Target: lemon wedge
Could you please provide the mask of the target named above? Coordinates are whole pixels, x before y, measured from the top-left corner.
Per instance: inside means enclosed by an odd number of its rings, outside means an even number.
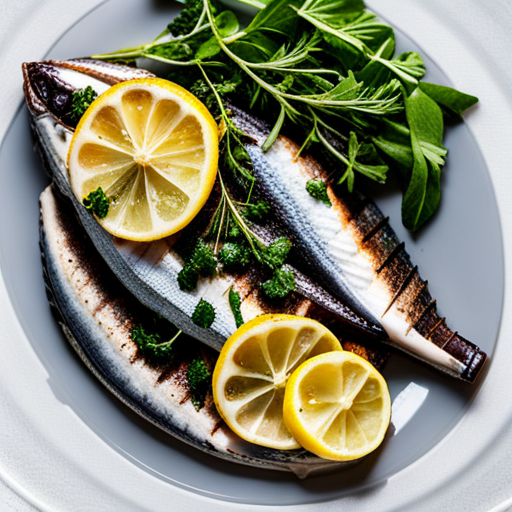
[[[110,88],[93,102],[78,124],[68,153],[68,164],[71,187],[79,202],[100,187],[110,200],[108,215],[97,221],[111,234],[128,240],[149,241],[168,236],[182,229],[192,220],[206,202],[214,184],[218,162],[218,129],[214,120],[204,105],[194,96],[179,86],[166,80],[149,78],[123,82]]]
[[[342,350],[340,342],[328,329],[315,320],[289,315],[263,315],[243,325],[228,339],[221,352],[213,374],[213,394],[217,410],[230,428],[243,439],[256,444],[283,450],[297,449],[301,446],[292,436],[284,423],[283,416],[283,404],[286,382],[294,370],[306,359],[326,352]]]
[[[391,401],[385,380],[373,366],[362,358],[350,352],[330,352],[307,360],[293,373],[286,386],[283,410],[284,420],[289,430],[295,438],[304,448],[325,459],[345,461],[358,459],[375,450],[383,440],[390,422],[391,412]]]

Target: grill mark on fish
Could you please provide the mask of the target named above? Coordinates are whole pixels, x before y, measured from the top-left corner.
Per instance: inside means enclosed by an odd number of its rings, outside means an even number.
[[[366,243],[382,229],[389,221],[389,217],[390,216],[386,217],[381,220],[365,234],[362,240],[362,243]]]
[[[405,246],[405,242],[401,242],[401,243],[395,246],[391,251],[382,264],[376,269],[376,273],[379,274],[391,264],[395,257],[397,257],[399,253],[403,250]]]
[[[415,266],[410,272],[408,276],[404,280],[400,286],[398,290],[393,296],[387,307],[382,315],[383,317],[387,313],[406,289],[409,285],[417,271],[418,266]]]
[[[440,319],[429,332],[427,336],[426,336],[427,338],[432,339],[432,337],[435,332],[446,319],[445,317],[444,317]],[[443,343],[442,347],[444,347],[446,344],[447,343]]]
[[[223,426],[224,422],[222,419],[215,425],[216,426],[212,429],[211,434],[212,436]]]
[[[456,332],[455,330],[447,339],[443,344],[441,348],[443,348],[444,349],[458,334],[457,330]]]

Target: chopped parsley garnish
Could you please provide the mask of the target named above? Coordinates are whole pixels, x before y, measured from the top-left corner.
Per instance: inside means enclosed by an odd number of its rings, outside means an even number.
[[[195,289],[198,281],[199,275],[195,267],[189,264],[185,264],[181,271],[178,274],[177,279],[179,286],[182,291],[191,291]]]
[[[271,299],[281,299],[287,296],[291,292],[295,290],[295,278],[292,270],[284,267],[275,270],[271,279],[263,283],[261,287],[266,296]]]
[[[108,213],[110,204],[110,200],[108,196],[107,197],[100,186],[97,190],[90,192],[88,196],[84,197],[82,202],[86,209],[90,211],[95,214],[98,218],[102,219],[106,217]]]
[[[263,257],[265,262],[270,268],[275,269],[281,267],[284,263],[287,257],[292,245],[291,241],[287,238],[280,238],[264,249],[263,253]]]
[[[204,360],[204,359],[198,357],[193,359],[189,364],[187,371],[187,379],[190,389],[191,400],[196,410],[200,410],[204,405],[207,394],[211,386],[211,374]]]
[[[318,179],[313,179],[309,180],[306,184],[306,189],[309,194],[314,198],[320,201],[330,207],[333,206],[332,205],[327,193],[327,186],[325,182],[321,179],[317,178]]]
[[[181,330],[177,332],[173,338],[167,341],[162,341],[161,336],[157,333],[147,332],[141,324],[137,324],[131,331],[131,337],[144,356],[156,362],[170,362],[173,360],[174,354],[172,350],[172,345],[181,333]]]
[[[235,320],[236,327],[238,328],[245,323],[242,316],[240,306],[241,308],[241,301],[240,294],[230,287],[229,296],[229,304]]]
[[[219,262],[222,263],[224,269],[228,271],[236,270],[240,270],[246,267],[252,260],[252,253],[249,246],[242,242],[226,242],[222,247],[217,256]]]
[[[184,257],[185,263],[177,278],[181,290],[188,291],[195,289],[199,276],[207,277],[215,275],[217,262],[214,256],[213,249],[200,238],[196,243],[192,252],[184,243],[182,246],[182,254],[189,255]]]
[[[78,122],[94,100],[96,99],[98,95],[91,86],[88,86],[84,89],[79,89],[72,94],[72,106],[71,117],[74,121]]]
[[[209,328],[213,323],[215,319],[215,311],[213,306],[208,302],[202,299],[201,299],[197,305],[192,315],[192,319],[193,323],[200,327],[205,328]]]

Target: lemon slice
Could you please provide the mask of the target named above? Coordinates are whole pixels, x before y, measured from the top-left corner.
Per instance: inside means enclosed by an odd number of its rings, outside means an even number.
[[[68,155],[68,165],[72,190],[79,201],[100,187],[111,200],[107,217],[97,220],[110,234],[130,240],[149,241],[171,235],[187,225],[206,202],[215,181],[218,161],[218,131],[216,123],[205,107],[196,97],[177,85],[165,80],[149,78],[123,82],[110,88],[92,103],[77,126]]]
[[[213,395],[219,413],[231,429],[243,439],[256,444],[283,450],[296,449],[301,447],[287,429],[283,420],[283,404],[286,382],[293,371],[307,358],[330,351],[342,350],[339,340],[323,325],[311,319],[288,315],[263,315],[243,325],[228,339],[221,352],[213,374]]]
[[[325,459],[345,461],[361,458],[376,449],[383,440],[390,421],[391,411],[391,401],[385,380],[373,366],[361,357],[349,352],[330,352],[307,360],[295,371],[287,383],[283,411],[285,423],[292,434],[304,448]]]

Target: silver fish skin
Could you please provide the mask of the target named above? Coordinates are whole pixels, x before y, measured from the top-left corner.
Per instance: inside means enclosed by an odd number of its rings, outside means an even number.
[[[245,145],[253,163],[258,192],[270,202],[277,217],[277,224],[285,226],[284,234],[293,240],[291,263],[300,269],[309,268],[319,285],[368,321],[380,323],[389,335],[387,343],[455,377],[471,382],[475,380],[486,359],[486,354],[475,345],[447,327],[445,319],[436,314],[436,303],[428,291],[427,283],[420,278],[417,267],[412,264],[410,258],[380,210],[372,201],[356,192],[349,194],[344,187],[335,187],[332,181],[333,170],[341,164],[321,157],[324,165],[310,155],[297,157],[299,146],[286,137],[280,135],[269,151],[263,153],[262,146],[270,131],[269,126],[233,106],[231,112],[233,121],[253,142]],[[310,196],[306,189],[307,180],[320,177],[328,184],[327,191],[332,204],[331,208]]]
[[[99,93],[121,80],[154,76],[146,71],[86,59],[76,60],[23,64],[24,88],[33,129],[43,164],[61,194],[70,200],[81,222],[96,248],[120,281],[143,304],[164,317],[191,336],[202,341],[217,350],[221,349],[225,341],[236,329],[234,317],[229,305],[228,290],[232,287],[241,294],[242,302],[241,310],[245,322],[264,312],[303,313],[303,297],[310,300],[336,315],[347,328],[363,336],[381,338],[386,335],[381,327],[367,322],[344,304],[323,290],[303,272],[296,271],[296,286],[297,294],[277,311],[247,285],[248,277],[225,274],[200,280],[196,289],[190,293],[180,290],[176,277],[183,266],[182,260],[173,248],[177,237],[171,237],[151,243],[131,242],[113,237],[101,228],[94,218],[77,200],[70,188],[66,163],[67,155],[74,130],[64,112],[67,101],[74,90],[90,85]],[[196,326],[190,318],[201,297],[215,305],[216,314],[215,321],[211,328],[205,329]],[[202,233],[195,228],[203,222],[199,217],[181,236],[195,238]],[[206,210],[201,214],[203,219],[210,214]]]
[[[207,397],[204,407],[197,411],[191,401],[186,377],[188,361],[199,354],[212,370],[216,360],[216,353],[199,342],[182,334],[174,343],[183,346],[181,359],[174,363],[159,365],[145,359],[131,338],[131,328],[144,316],[144,308],[128,294],[93,247],[67,204],[55,195],[51,186],[41,194],[41,245],[47,291],[64,333],[80,357],[97,378],[119,399],[141,416],[172,436],[208,454],[233,462],[259,468],[293,472],[300,478],[345,467],[347,463],[327,461],[304,450],[280,451],[251,444],[239,438],[225,424],[218,415],[210,392]]]

